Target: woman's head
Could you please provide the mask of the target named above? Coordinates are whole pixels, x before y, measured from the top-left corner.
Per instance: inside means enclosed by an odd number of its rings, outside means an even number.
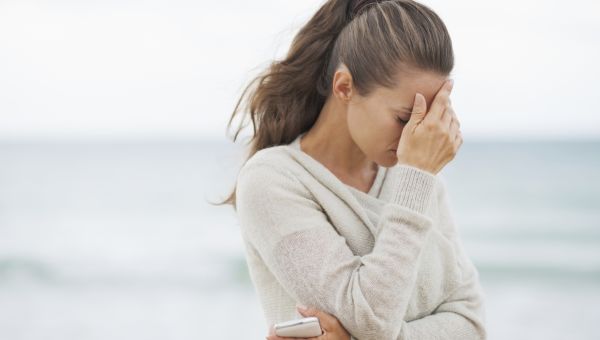
[[[412,113],[416,93],[421,93],[424,97],[428,109],[439,90],[448,78],[431,71],[413,70],[406,68],[402,69],[395,74],[396,83],[393,87],[381,86],[376,86],[365,96],[355,93],[348,97],[348,93],[355,91],[351,74],[343,63],[334,75],[332,88],[334,100],[344,102],[345,118],[348,132],[356,146],[365,154],[366,158],[386,167],[390,167],[398,163],[396,151],[402,132]]]
[[[445,26],[439,17],[430,8],[411,0],[392,0],[366,1],[330,0],[325,2],[295,36],[288,52],[283,60],[272,62],[265,72],[256,77],[244,90],[229,121],[228,128],[239,111],[242,102],[254,126],[248,158],[263,148],[290,143],[300,134],[310,129],[317,119],[325,101],[332,95],[334,77],[342,69],[351,80],[354,101],[348,108],[347,116],[351,136],[364,151],[377,157],[376,161],[381,164],[388,164],[378,150],[393,147],[393,138],[397,142],[401,132],[397,121],[383,133],[383,120],[378,120],[376,124],[369,124],[368,114],[374,114],[373,110],[383,110],[383,104],[377,99],[397,97],[397,101],[389,104],[411,107],[415,89],[424,94],[429,103],[436,93],[432,89],[437,84],[438,88],[453,70],[454,60],[451,40]],[[235,204],[235,189],[223,203]],[[243,118],[234,137],[234,141],[245,126]],[[379,134],[381,138],[375,142],[368,139]],[[408,117],[400,115],[401,120]]]

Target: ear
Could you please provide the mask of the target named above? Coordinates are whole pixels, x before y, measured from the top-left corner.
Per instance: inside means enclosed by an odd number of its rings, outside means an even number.
[[[346,103],[349,102],[353,94],[353,81],[352,76],[350,72],[346,66],[342,63],[339,68],[335,72],[332,81],[332,94],[341,101]]]

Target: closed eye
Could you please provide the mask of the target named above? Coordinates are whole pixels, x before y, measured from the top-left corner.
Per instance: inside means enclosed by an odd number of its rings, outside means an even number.
[[[398,116],[396,116],[396,120],[404,124],[407,124],[408,122],[407,120],[403,120]]]

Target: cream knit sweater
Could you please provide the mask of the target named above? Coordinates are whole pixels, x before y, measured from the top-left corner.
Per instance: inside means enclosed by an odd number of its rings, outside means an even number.
[[[450,213],[444,184],[441,177],[411,166],[399,165],[390,168],[380,167],[371,190],[366,193],[343,183],[323,165],[299,148],[300,135],[293,143],[262,149],[252,156],[239,172],[236,191],[237,211],[250,275],[261,302],[267,325],[265,335],[270,324],[302,317],[295,309],[297,303],[317,308],[335,316],[354,339],[486,339],[484,300],[478,272],[465,252]]]

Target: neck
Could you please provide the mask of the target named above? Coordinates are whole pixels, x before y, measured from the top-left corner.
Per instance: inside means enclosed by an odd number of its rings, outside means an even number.
[[[343,177],[351,177],[358,178],[369,177],[377,168],[377,164],[369,160],[354,142],[349,133],[346,118],[346,106],[342,103],[330,96],[325,103],[321,111],[317,120],[313,126],[301,139],[301,149],[308,154],[322,163],[333,172]]]

